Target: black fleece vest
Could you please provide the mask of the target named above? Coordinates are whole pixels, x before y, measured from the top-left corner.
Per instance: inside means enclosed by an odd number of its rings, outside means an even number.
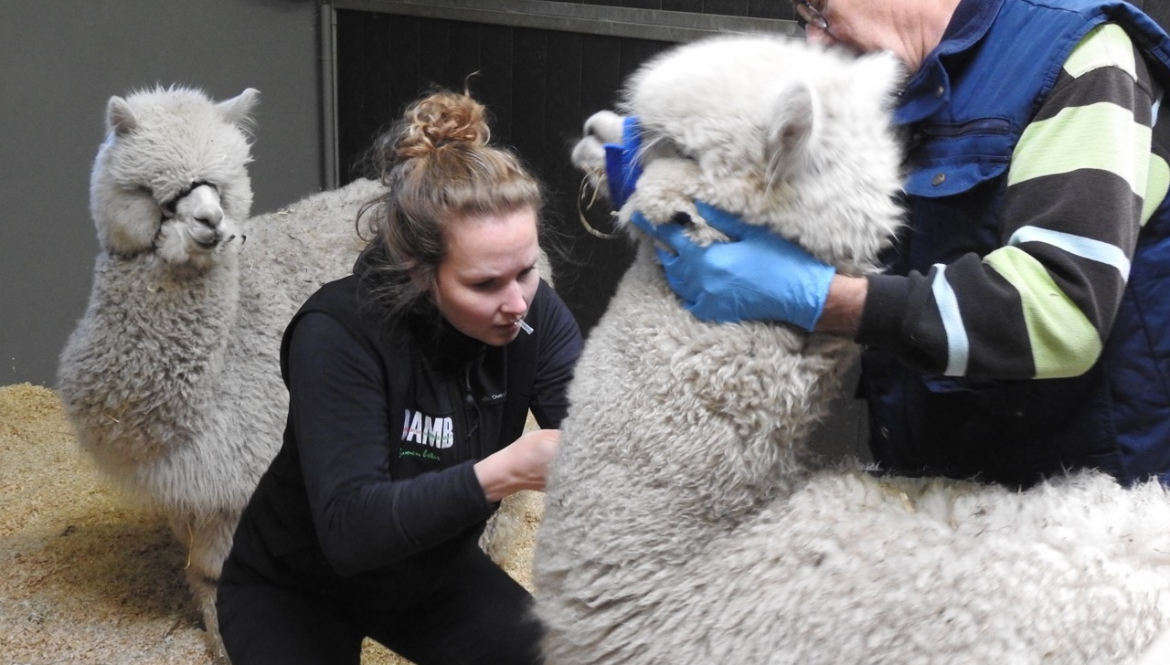
[[[493,347],[463,336],[441,320],[414,320],[391,325],[362,310],[359,299],[360,279],[356,274],[325,285],[305,303],[287,328],[281,347],[281,372],[287,383],[287,352],[289,340],[299,318],[311,312],[325,313],[343,324],[379,363],[391,418],[390,432],[402,432],[402,438],[392,442],[387,458],[388,470],[393,477],[405,478],[472,459],[481,459],[509,444],[522,434],[527,417],[535,372],[540,330],[521,335],[504,347]],[[537,319],[550,287],[542,281],[530,307],[529,317]]]

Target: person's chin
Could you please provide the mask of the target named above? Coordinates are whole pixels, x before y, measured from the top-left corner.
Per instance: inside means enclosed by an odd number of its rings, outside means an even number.
[[[520,331],[518,324],[512,324],[504,326],[493,326],[491,330],[483,341],[489,345],[498,346],[503,346],[515,340]]]

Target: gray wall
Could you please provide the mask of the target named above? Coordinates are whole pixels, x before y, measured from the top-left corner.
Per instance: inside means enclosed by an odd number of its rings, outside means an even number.
[[[53,387],[58,354],[86,303],[97,245],[88,210],[88,173],[104,131],[104,110],[109,96],[157,84],[179,83],[199,87],[218,99],[234,96],[249,86],[261,90],[251,174],[255,198],[253,214],[267,212],[319,189],[322,181],[318,8],[316,0],[0,0],[3,12],[0,22],[0,385],[28,382]]]

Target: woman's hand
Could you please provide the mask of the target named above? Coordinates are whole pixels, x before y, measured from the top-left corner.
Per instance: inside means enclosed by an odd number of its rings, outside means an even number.
[[[489,502],[497,502],[510,495],[522,490],[544,490],[550,465],[559,443],[560,431],[547,429],[528,432],[511,444],[475,464],[474,469]]]

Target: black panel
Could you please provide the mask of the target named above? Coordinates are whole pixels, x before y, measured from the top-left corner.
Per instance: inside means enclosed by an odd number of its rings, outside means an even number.
[[[344,65],[337,68],[336,83],[340,95],[338,107],[338,123],[341,129],[337,137],[342,182],[349,182],[360,174],[353,170],[359,157],[386,122],[393,118],[394,113],[386,109],[396,109],[398,101],[394,97],[389,63],[393,60],[392,41],[387,37],[391,20],[390,15],[364,13],[359,15],[349,12],[339,12],[339,20],[343,20],[345,38],[337,42],[338,60]]]
[[[551,0],[577,4],[672,11],[702,14],[744,16],[755,18],[793,19],[794,15],[791,2],[787,0]]]
[[[703,13],[703,0],[662,0],[662,4],[661,9],[669,11],[687,12],[694,13]]]
[[[392,58],[388,63],[393,74],[389,79],[392,97],[400,102],[411,97],[424,87],[424,82],[420,80],[419,25],[417,21],[401,21],[391,20],[388,25],[387,38],[391,47]],[[442,31],[433,29],[429,34],[435,34]]]
[[[480,26],[475,24],[463,22],[451,22],[447,24],[448,30],[450,50],[449,56],[450,62],[449,79],[436,79],[435,82],[457,80],[456,89],[462,90],[465,79],[468,86],[474,90],[480,87],[480,82],[476,77],[468,78],[480,69],[480,55],[481,33]]]
[[[750,0],[748,11],[748,15],[754,18],[777,19],[783,19],[794,20],[794,10],[790,2],[779,2],[775,0]]]
[[[419,30],[417,34],[417,49],[418,85],[424,87],[430,87],[438,85],[442,82],[457,80],[463,73],[460,69],[452,67],[452,31],[448,25],[441,28],[424,32]]]
[[[703,9],[703,13],[737,16],[748,16],[749,0],[705,0]]]
[[[512,93],[509,102],[513,129],[507,142],[520,153],[535,173],[546,174],[545,161],[548,156],[545,151],[547,119],[549,31],[524,29],[515,29],[513,37],[514,59],[512,63]],[[560,155],[553,163],[563,161],[564,156]]]
[[[493,111],[493,134],[501,143],[510,145],[514,136],[512,123],[514,91],[514,67],[518,64],[513,45],[514,28],[495,25],[484,25],[480,27],[481,37],[479,46],[480,58],[479,76],[475,80],[472,89],[478,99]]]

